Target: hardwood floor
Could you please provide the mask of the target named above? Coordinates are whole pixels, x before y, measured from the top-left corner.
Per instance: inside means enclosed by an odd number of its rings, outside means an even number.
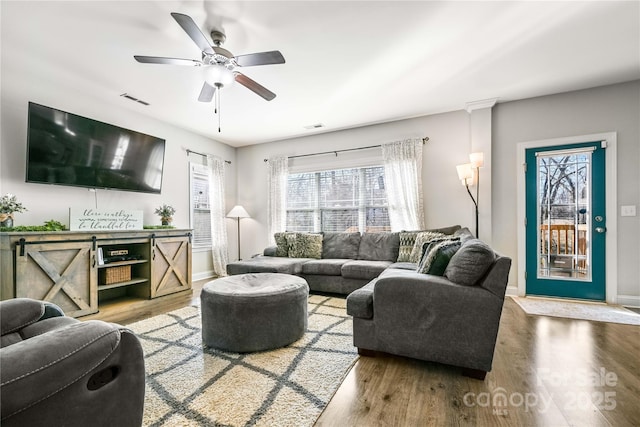
[[[462,376],[459,368],[388,355],[360,357],[318,420],[316,426],[617,426],[640,426],[640,327],[627,325],[526,315],[512,299],[506,298],[492,369],[483,382]],[[183,298],[182,305],[199,304],[200,289],[208,280],[195,282],[193,298]],[[124,324],[140,319],[140,314],[133,313],[120,321]],[[175,302],[156,309],[169,311],[177,308]]]

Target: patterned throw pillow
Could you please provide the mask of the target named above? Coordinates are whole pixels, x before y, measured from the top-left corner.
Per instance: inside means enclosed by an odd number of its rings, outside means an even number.
[[[287,235],[294,235],[297,233],[289,232],[279,232],[274,234],[274,239],[276,243],[276,257],[288,257],[290,246],[287,239]]]
[[[413,248],[408,261],[416,264],[420,262],[422,255],[423,247],[424,243],[426,243],[432,240],[437,238],[441,238],[445,236],[443,233],[426,231],[424,232],[420,232],[417,234]]]
[[[462,244],[459,238],[455,238],[451,239],[437,239],[425,244],[426,249],[416,271],[420,273],[443,276],[449,262],[453,256],[460,248]]]
[[[415,243],[416,238],[419,232],[420,231],[403,231],[399,233],[399,252],[397,262],[409,262],[410,257]]]
[[[292,258],[311,258],[320,259],[322,255],[322,244],[323,238],[322,234],[300,233],[291,233],[293,236],[287,236],[286,239],[290,246],[288,256]]]

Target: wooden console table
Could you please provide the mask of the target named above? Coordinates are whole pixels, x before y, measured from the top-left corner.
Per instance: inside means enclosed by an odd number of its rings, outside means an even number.
[[[171,229],[156,229],[136,231],[81,232],[72,231],[54,232],[0,232],[0,300],[25,297],[48,301],[57,304],[70,316],[78,317],[97,313],[101,305],[116,302],[149,300],[181,292],[191,291],[192,263],[191,230]],[[119,251],[125,254],[122,259],[101,265],[99,261],[99,253],[104,254],[108,251]]]

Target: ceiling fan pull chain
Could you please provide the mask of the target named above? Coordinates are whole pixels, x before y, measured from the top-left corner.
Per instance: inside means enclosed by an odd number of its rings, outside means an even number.
[[[222,132],[221,131],[221,115],[220,96],[220,90],[218,90],[217,93],[218,99],[217,97],[218,104],[217,108],[218,112],[218,133]]]

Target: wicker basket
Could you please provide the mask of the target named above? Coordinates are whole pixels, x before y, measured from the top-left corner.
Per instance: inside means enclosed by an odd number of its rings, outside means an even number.
[[[108,267],[101,270],[102,276],[102,284],[108,285],[116,283],[123,282],[131,280],[131,265],[126,265],[124,266],[120,266]]]

